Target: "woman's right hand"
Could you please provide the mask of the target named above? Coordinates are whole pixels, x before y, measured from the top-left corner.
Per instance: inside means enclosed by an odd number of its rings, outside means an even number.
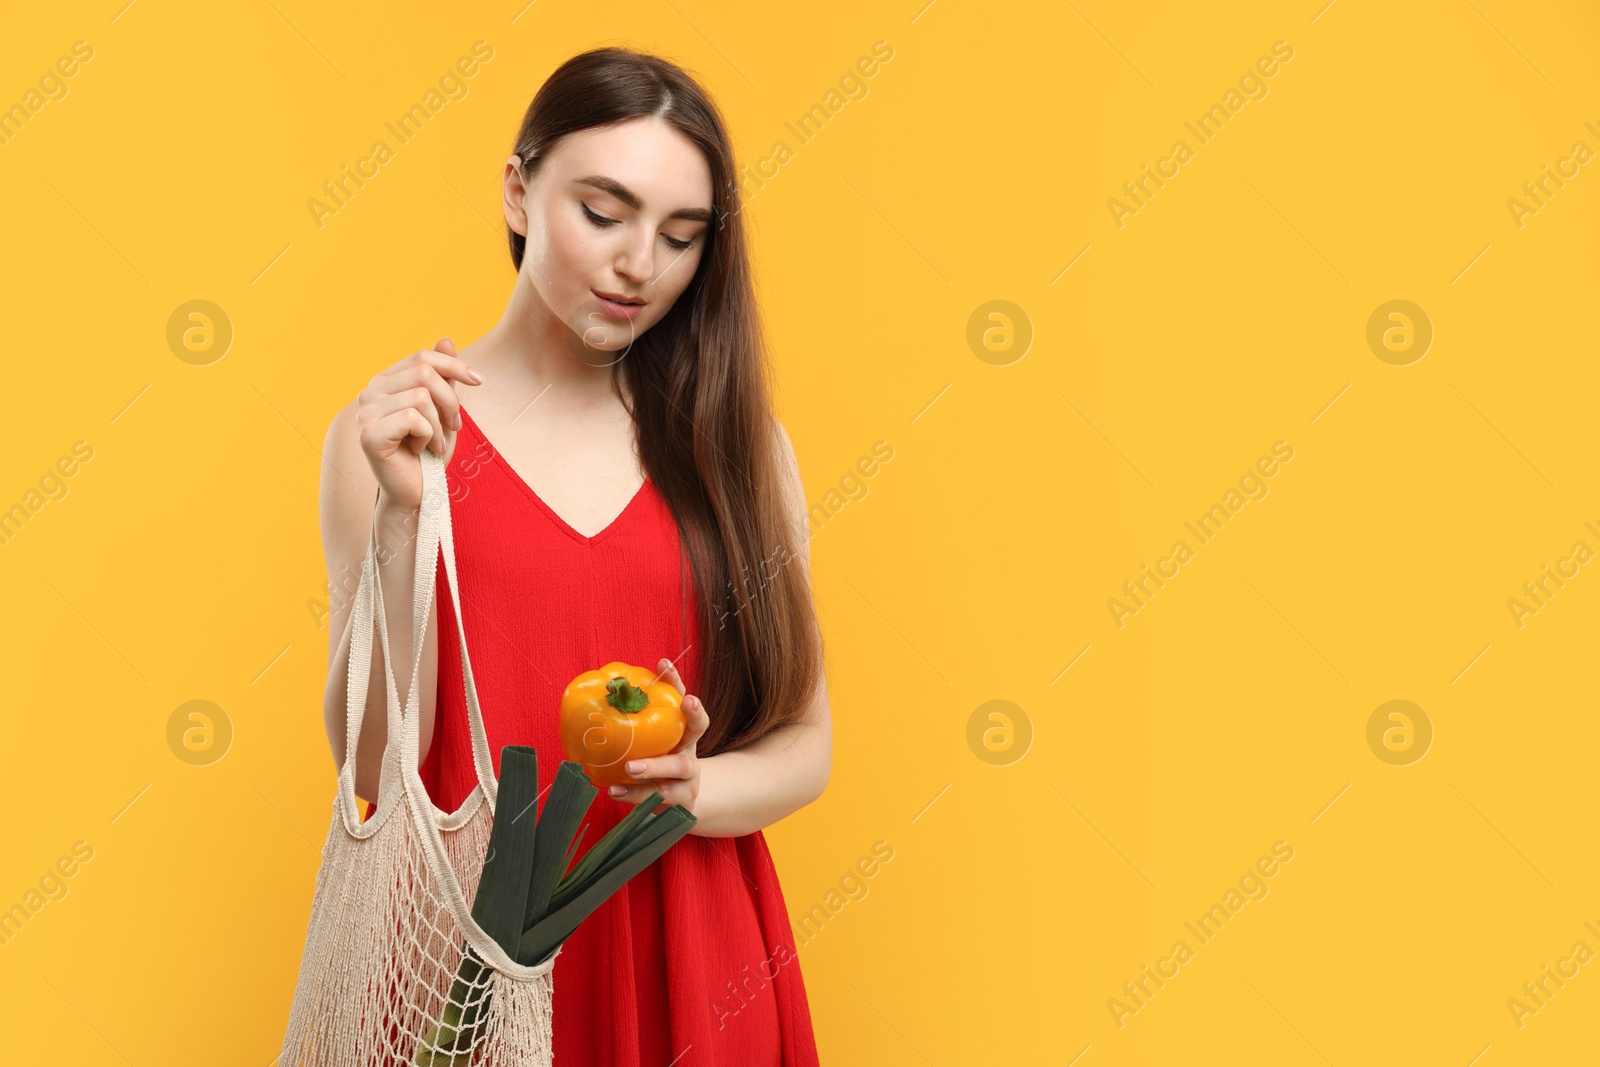
[[[445,337],[432,350],[417,350],[376,375],[355,399],[360,445],[379,485],[380,500],[389,506],[413,511],[420,506],[422,493],[420,462],[416,459],[426,447],[449,460],[460,426],[460,402],[452,383],[479,385],[485,379],[460,359],[451,340]]]

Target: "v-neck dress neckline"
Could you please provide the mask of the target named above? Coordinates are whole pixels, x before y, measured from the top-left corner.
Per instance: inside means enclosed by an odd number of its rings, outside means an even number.
[[[544,513],[563,531],[581,543],[591,545],[598,543],[613,531],[636,507],[642,500],[650,483],[648,473],[624,508],[604,527],[592,535],[586,535],[576,529],[542,498],[515,469],[500,450],[487,436],[462,404],[459,410],[462,416],[463,428],[470,426],[475,436],[486,444],[502,466],[511,481]]]

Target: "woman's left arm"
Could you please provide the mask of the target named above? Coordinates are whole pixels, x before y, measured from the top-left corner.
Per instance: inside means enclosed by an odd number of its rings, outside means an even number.
[[[691,833],[707,837],[737,837],[763,829],[816,800],[823,793],[831,772],[832,742],[831,720],[825,673],[818,678],[813,700],[798,719],[745,746],[710,757],[695,756],[695,746],[710,720],[697,695],[687,695],[683,704],[689,728],[683,742],[674,753],[628,764],[625,771],[651,780],[643,786],[618,787],[617,800],[638,804],[652,791],[662,792],[665,803],[680,803],[696,816],[697,822]],[[809,583],[809,533],[803,489],[794,452],[786,431],[776,422],[784,474],[783,501],[799,549],[789,562],[798,561]],[[658,663],[663,675],[682,691],[683,685],[670,661]]]
[[[696,805],[691,809],[699,821],[690,833],[711,837],[741,836],[767,827],[821,797],[831,772],[831,725],[824,679],[805,719],[782,727],[746,746],[698,760],[700,781]]]
[[[800,718],[743,747],[699,760],[700,786],[694,813],[699,821],[691,832],[708,837],[740,836],[767,827],[821,797],[830,775],[832,748],[831,720],[825,674],[819,678],[813,700]],[[797,562],[809,583],[809,533],[804,492],[793,447],[781,423],[774,422],[780,444],[778,450],[783,473],[783,503],[798,549],[790,563]]]

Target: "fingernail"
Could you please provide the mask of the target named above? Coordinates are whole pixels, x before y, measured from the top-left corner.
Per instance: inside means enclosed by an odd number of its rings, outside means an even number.
[[[642,774],[645,768],[643,761],[632,761],[627,763],[625,768],[627,773],[634,775]]]
[[[469,377],[473,379],[475,383],[482,384],[485,380],[483,376],[475,370],[468,370]]]
[[[625,787],[618,785],[614,785],[610,787],[609,792],[610,796],[615,797],[620,797],[625,791]]]

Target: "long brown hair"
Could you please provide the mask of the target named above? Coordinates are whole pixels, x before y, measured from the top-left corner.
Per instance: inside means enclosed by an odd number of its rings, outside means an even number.
[[[813,699],[823,660],[822,640],[806,575],[797,564],[797,539],[808,536],[804,518],[785,515],[776,420],[771,412],[768,357],[755,300],[732,151],[721,115],[704,90],[681,67],[656,56],[608,46],[576,55],[557,68],[531,100],[513,148],[522,161],[524,181],[531,179],[545,156],[565,134],[652,115],[699,146],[711,169],[714,217],[694,279],[660,322],[632,343],[613,380],[621,397],[621,375],[627,375],[636,438],[644,466],[674,515],[689,558],[700,608],[702,690],[711,725],[696,747],[702,757],[745,745],[798,718]],[[526,239],[513,230],[509,235],[512,262],[520,270]]]

